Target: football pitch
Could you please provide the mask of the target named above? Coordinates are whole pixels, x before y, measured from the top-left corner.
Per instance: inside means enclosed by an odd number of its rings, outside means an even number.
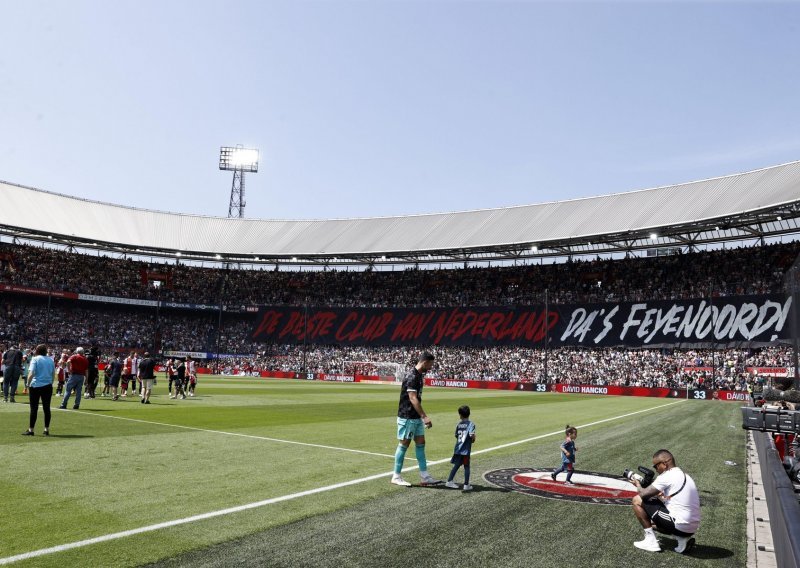
[[[336,566],[506,567],[599,566],[746,566],[746,495],[745,438],[738,405],[722,402],[426,388],[422,402],[434,425],[426,434],[429,469],[440,480],[448,477],[458,406],[468,403],[478,432],[472,460],[472,492],[419,485],[413,448],[407,453],[404,477],[416,485],[408,489],[391,485],[399,386],[346,384],[242,378],[200,378],[196,398],[169,400],[164,379],[160,377],[150,406],[139,404],[139,398],[86,400],[78,411],[53,411],[50,437],[42,437],[43,417],[40,410],[34,438],[20,436],[28,422],[27,397],[17,396],[17,404],[0,405],[0,563],[16,566]],[[579,427],[576,470],[619,475],[624,469],[649,464],[655,449],[670,448],[681,467],[694,477],[700,491],[703,519],[691,557],[673,553],[674,539],[661,537],[664,553],[649,553],[632,547],[643,535],[628,506],[604,505],[528,495],[495,486],[482,477],[489,471],[508,468],[552,468],[559,465],[559,447],[566,423]],[[455,479],[463,483],[463,469]]]

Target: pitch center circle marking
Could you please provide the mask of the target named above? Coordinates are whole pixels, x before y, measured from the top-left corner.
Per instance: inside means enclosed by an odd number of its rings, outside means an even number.
[[[572,477],[573,486],[565,483],[566,473],[560,473],[556,481],[551,479],[552,469],[529,468],[507,468],[487,472],[482,477],[489,483],[508,490],[530,495],[565,501],[572,501],[595,504],[630,506],[632,498],[638,494],[635,487],[620,476],[606,473],[575,470]]]

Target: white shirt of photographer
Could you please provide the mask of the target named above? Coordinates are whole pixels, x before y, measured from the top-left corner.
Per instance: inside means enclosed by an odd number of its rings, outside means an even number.
[[[679,467],[673,467],[657,477],[653,484],[663,495],[661,498],[674,520],[675,528],[686,533],[695,533],[698,529],[701,518],[699,495],[695,484],[692,478],[684,473]],[[686,480],[685,486],[678,494],[671,498],[669,496],[676,493],[684,483],[684,475]]]

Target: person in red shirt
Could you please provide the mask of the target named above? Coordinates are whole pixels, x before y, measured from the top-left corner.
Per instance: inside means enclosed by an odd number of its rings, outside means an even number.
[[[84,355],[84,351],[83,347],[77,347],[74,354],[67,360],[67,366],[69,377],[66,385],[64,397],[59,409],[66,409],[72,391],[74,388],[76,397],[72,408],[78,410],[80,405],[82,392],[89,364],[88,360]]]
[[[66,381],[67,375],[66,363],[69,357],[69,353],[67,349],[64,349],[57,364],[57,387],[56,396],[59,397],[63,395],[64,386]]]

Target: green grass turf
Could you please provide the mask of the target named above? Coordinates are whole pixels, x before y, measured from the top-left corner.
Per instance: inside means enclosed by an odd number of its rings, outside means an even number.
[[[403,566],[418,562],[425,566],[679,566],[746,565],[744,438],[737,405],[708,401],[675,401],[656,399],[427,388],[423,403],[435,426],[427,434],[428,460],[449,458],[459,405],[469,403],[479,430],[471,476],[477,491],[471,494],[435,488],[401,488],[389,485],[388,477],[227,515],[22,561],[18,566],[134,566],[157,562],[169,566]],[[0,510],[0,558],[344,482],[392,471],[398,387],[266,380],[201,378],[197,398],[180,401],[167,399],[165,381],[160,380],[151,405],[103,399],[84,401],[80,411],[54,411],[50,438],[41,437],[42,413],[33,439],[20,436],[27,425],[27,404],[0,406],[0,470],[3,504]],[[480,478],[485,471],[507,467],[555,467],[558,463],[558,446],[565,423],[582,425],[646,409],[654,410],[580,429],[577,469],[614,473],[648,462],[655,449],[669,447],[700,487],[704,518],[693,557],[646,553],[631,546],[642,534],[628,507],[563,502],[498,490]],[[245,437],[259,436],[370,452],[374,455]],[[477,451],[550,433],[555,435],[485,453]],[[437,477],[447,477],[449,462],[430,468]],[[404,475],[414,483],[419,476],[412,470]],[[416,465],[410,450],[405,465]]]

